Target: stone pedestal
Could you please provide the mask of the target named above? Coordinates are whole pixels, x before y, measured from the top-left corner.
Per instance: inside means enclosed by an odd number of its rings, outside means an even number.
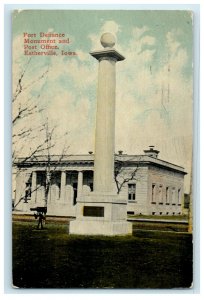
[[[77,220],[73,221],[70,221],[70,234],[85,235],[98,235],[109,236],[128,235],[132,235],[132,224],[129,223],[124,221],[113,221],[109,222],[111,221],[86,220],[86,223],[82,220]]]
[[[117,235],[132,234],[132,225],[127,222],[127,205],[126,201],[120,199],[119,195],[114,194],[114,189],[113,185],[114,181],[114,163],[115,141],[115,102],[116,74],[115,68],[117,61],[121,61],[125,59],[122,55],[112,48],[115,44],[115,40],[112,34],[106,33],[101,36],[101,43],[104,49],[90,53],[99,62],[98,77],[97,102],[96,122],[95,143],[94,176],[94,192],[87,196],[81,194],[77,199],[76,216],[76,220],[70,222],[70,234],[95,235]]]
[[[119,195],[109,194],[101,194],[92,192],[90,195],[84,196],[80,199],[77,199],[77,203],[76,220],[70,222],[70,226],[69,230],[70,234],[89,235],[105,235],[109,236],[120,235],[132,234],[132,224],[127,221],[126,201],[120,199]]]

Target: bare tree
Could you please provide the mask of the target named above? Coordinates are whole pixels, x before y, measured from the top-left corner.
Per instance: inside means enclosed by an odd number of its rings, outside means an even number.
[[[31,92],[32,90],[37,84],[46,82],[46,77],[48,73],[49,67],[43,72],[30,81],[27,77],[30,77],[27,75],[31,62],[31,57],[27,62],[19,75],[19,77],[17,80],[16,87],[14,90],[12,101],[12,160],[14,161],[25,148],[26,147],[28,149],[29,140],[33,140],[34,136],[43,130],[45,124],[39,124],[35,126],[30,126],[30,117],[35,115],[41,113],[43,109],[39,104],[39,100],[41,96],[42,88],[43,87],[39,87],[39,92],[34,96]],[[40,143],[35,145],[37,146],[28,150],[30,150],[28,157],[32,157],[32,155],[41,150],[44,146],[44,142]]]
[[[51,187],[52,179],[56,170],[56,169],[62,160],[64,156],[68,151],[69,148],[70,147],[65,144],[62,151],[61,155],[59,156],[57,162],[56,160],[53,167],[53,163],[51,161],[51,157],[50,150],[53,146],[54,148],[55,143],[53,143],[53,138],[52,138],[55,128],[55,127],[50,130],[49,131],[48,122],[45,128],[46,130],[46,140],[47,148],[46,146],[47,155],[45,171],[46,173],[45,194],[45,205],[47,208],[48,198],[49,192]],[[68,133],[66,132],[65,134],[67,135]],[[52,163],[52,167],[51,169],[51,165]]]
[[[33,150],[32,155],[30,155],[21,159],[20,160],[20,164],[23,165],[28,162],[31,161],[38,161],[38,158],[43,155],[44,159],[45,181],[45,202],[44,206],[47,207],[48,199],[49,192],[51,187],[53,178],[54,178],[56,169],[59,165],[63,159],[64,157],[68,152],[69,146],[65,143],[63,147],[63,149],[61,153],[56,161],[53,161],[52,158],[51,149],[55,147],[57,141],[63,138],[60,135],[57,139],[53,137],[56,127],[56,126],[49,128],[49,124],[47,119],[47,121],[43,126],[44,130],[45,138],[42,143],[41,143]],[[24,199],[25,201],[25,197],[26,189],[18,200],[18,201],[14,206],[14,210]],[[30,190],[30,195],[35,192],[40,188],[38,187],[35,188]],[[68,131],[62,136],[68,135]],[[14,164],[18,163],[18,159],[14,163]],[[27,170],[25,167],[23,167],[24,171]]]
[[[67,147],[65,143],[61,154],[56,162],[56,165],[53,169],[53,164],[51,161],[51,149],[56,145],[57,139],[54,134],[56,126],[48,127],[48,117],[46,122],[39,124],[30,122],[31,117],[37,120],[37,116],[45,109],[38,103],[42,93],[42,88],[45,83],[49,69],[49,67],[38,76],[36,76],[33,80],[29,80],[28,70],[31,66],[31,57],[25,65],[20,74],[13,94],[12,104],[13,108],[12,121],[13,128],[12,133],[12,154],[13,166],[17,166],[16,165],[20,156],[22,157],[23,150],[26,150],[26,155],[20,160],[21,164],[37,159],[41,155],[45,155],[45,171],[46,175],[45,190],[45,206],[47,206],[49,192],[53,175],[56,168],[67,152],[69,147]],[[14,209],[18,206],[21,201],[25,200],[25,193],[23,193],[15,204]],[[40,91],[34,97],[32,91],[32,90],[34,87]],[[32,189],[31,193],[35,192],[37,189]],[[68,135],[67,131],[64,135]],[[39,137],[41,134],[41,140]],[[58,137],[59,139],[63,137]]]
[[[127,160],[120,154],[121,155],[116,155],[115,160],[114,177],[118,194],[119,194],[121,190],[126,184],[132,180],[139,181],[137,180],[141,180],[142,176],[138,174],[140,160],[140,158],[136,164],[135,165],[135,160],[133,166],[131,166],[134,159],[134,157]]]

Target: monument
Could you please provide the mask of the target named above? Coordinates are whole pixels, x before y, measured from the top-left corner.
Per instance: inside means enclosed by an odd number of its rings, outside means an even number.
[[[93,191],[88,195],[81,194],[77,199],[76,210],[76,220],[70,222],[69,234],[96,235],[123,235],[132,233],[132,225],[127,220],[127,205],[126,200],[116,193],[114,186],[114,163],[115,141],[115,99],[116,77],[116,62],[126,59],[113,48],[115,44],[115,37],[110,33],[104,33],[101,37],[101,43],[104,49],[89,53],[99,61],[98,78],[97,103],[95,142],[94,177],[94,186]]]

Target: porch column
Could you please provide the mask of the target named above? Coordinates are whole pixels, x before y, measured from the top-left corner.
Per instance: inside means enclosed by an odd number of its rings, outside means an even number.
[[[65,193],[66,179],[66,171],[62,171],[61,174],[61,185],[60,196],[60,200],[61,202],[65,202]]]
[[[37,173],[38,172],[34,171],[32,173],[32,181],[31,192],[32,190],[31,195],[31,201],[32,203],[36,203],[37,189]]]
[[[83,171],[79,171],[78,173],[78,177],[77,192],[77,198],[78,198],[82,195],[83,185]]]
[[[16,176],[16,186],[15,197],[14,208],[15,206],[18,210],[19,209],[24,201],[23,196],[24,198],[25,192],[25,178],[24,173],[18,170]]]

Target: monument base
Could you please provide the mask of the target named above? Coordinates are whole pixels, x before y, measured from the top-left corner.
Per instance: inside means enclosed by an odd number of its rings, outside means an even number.
[[[76,212],[76,220],[70,222],[70,226],[69,231],[70,234],[89,235],[104,235],[108,236],[121,235],[125,235],[132,234],[132,224],[127,221],[126,201],[125,201],[115,194],[99,194],[93,192],[88,195],[84,195],[77,199]]]
[[[131,235],[132,233],[132,224],[127,222],[128,221],[117,221],[113,222],[109,221],[95,221],[97,220],[89,221],[83,221],[75,220],[70,222],[69,232],[70,234],[83,235],[101,235],[105,236],[126,235]]]

